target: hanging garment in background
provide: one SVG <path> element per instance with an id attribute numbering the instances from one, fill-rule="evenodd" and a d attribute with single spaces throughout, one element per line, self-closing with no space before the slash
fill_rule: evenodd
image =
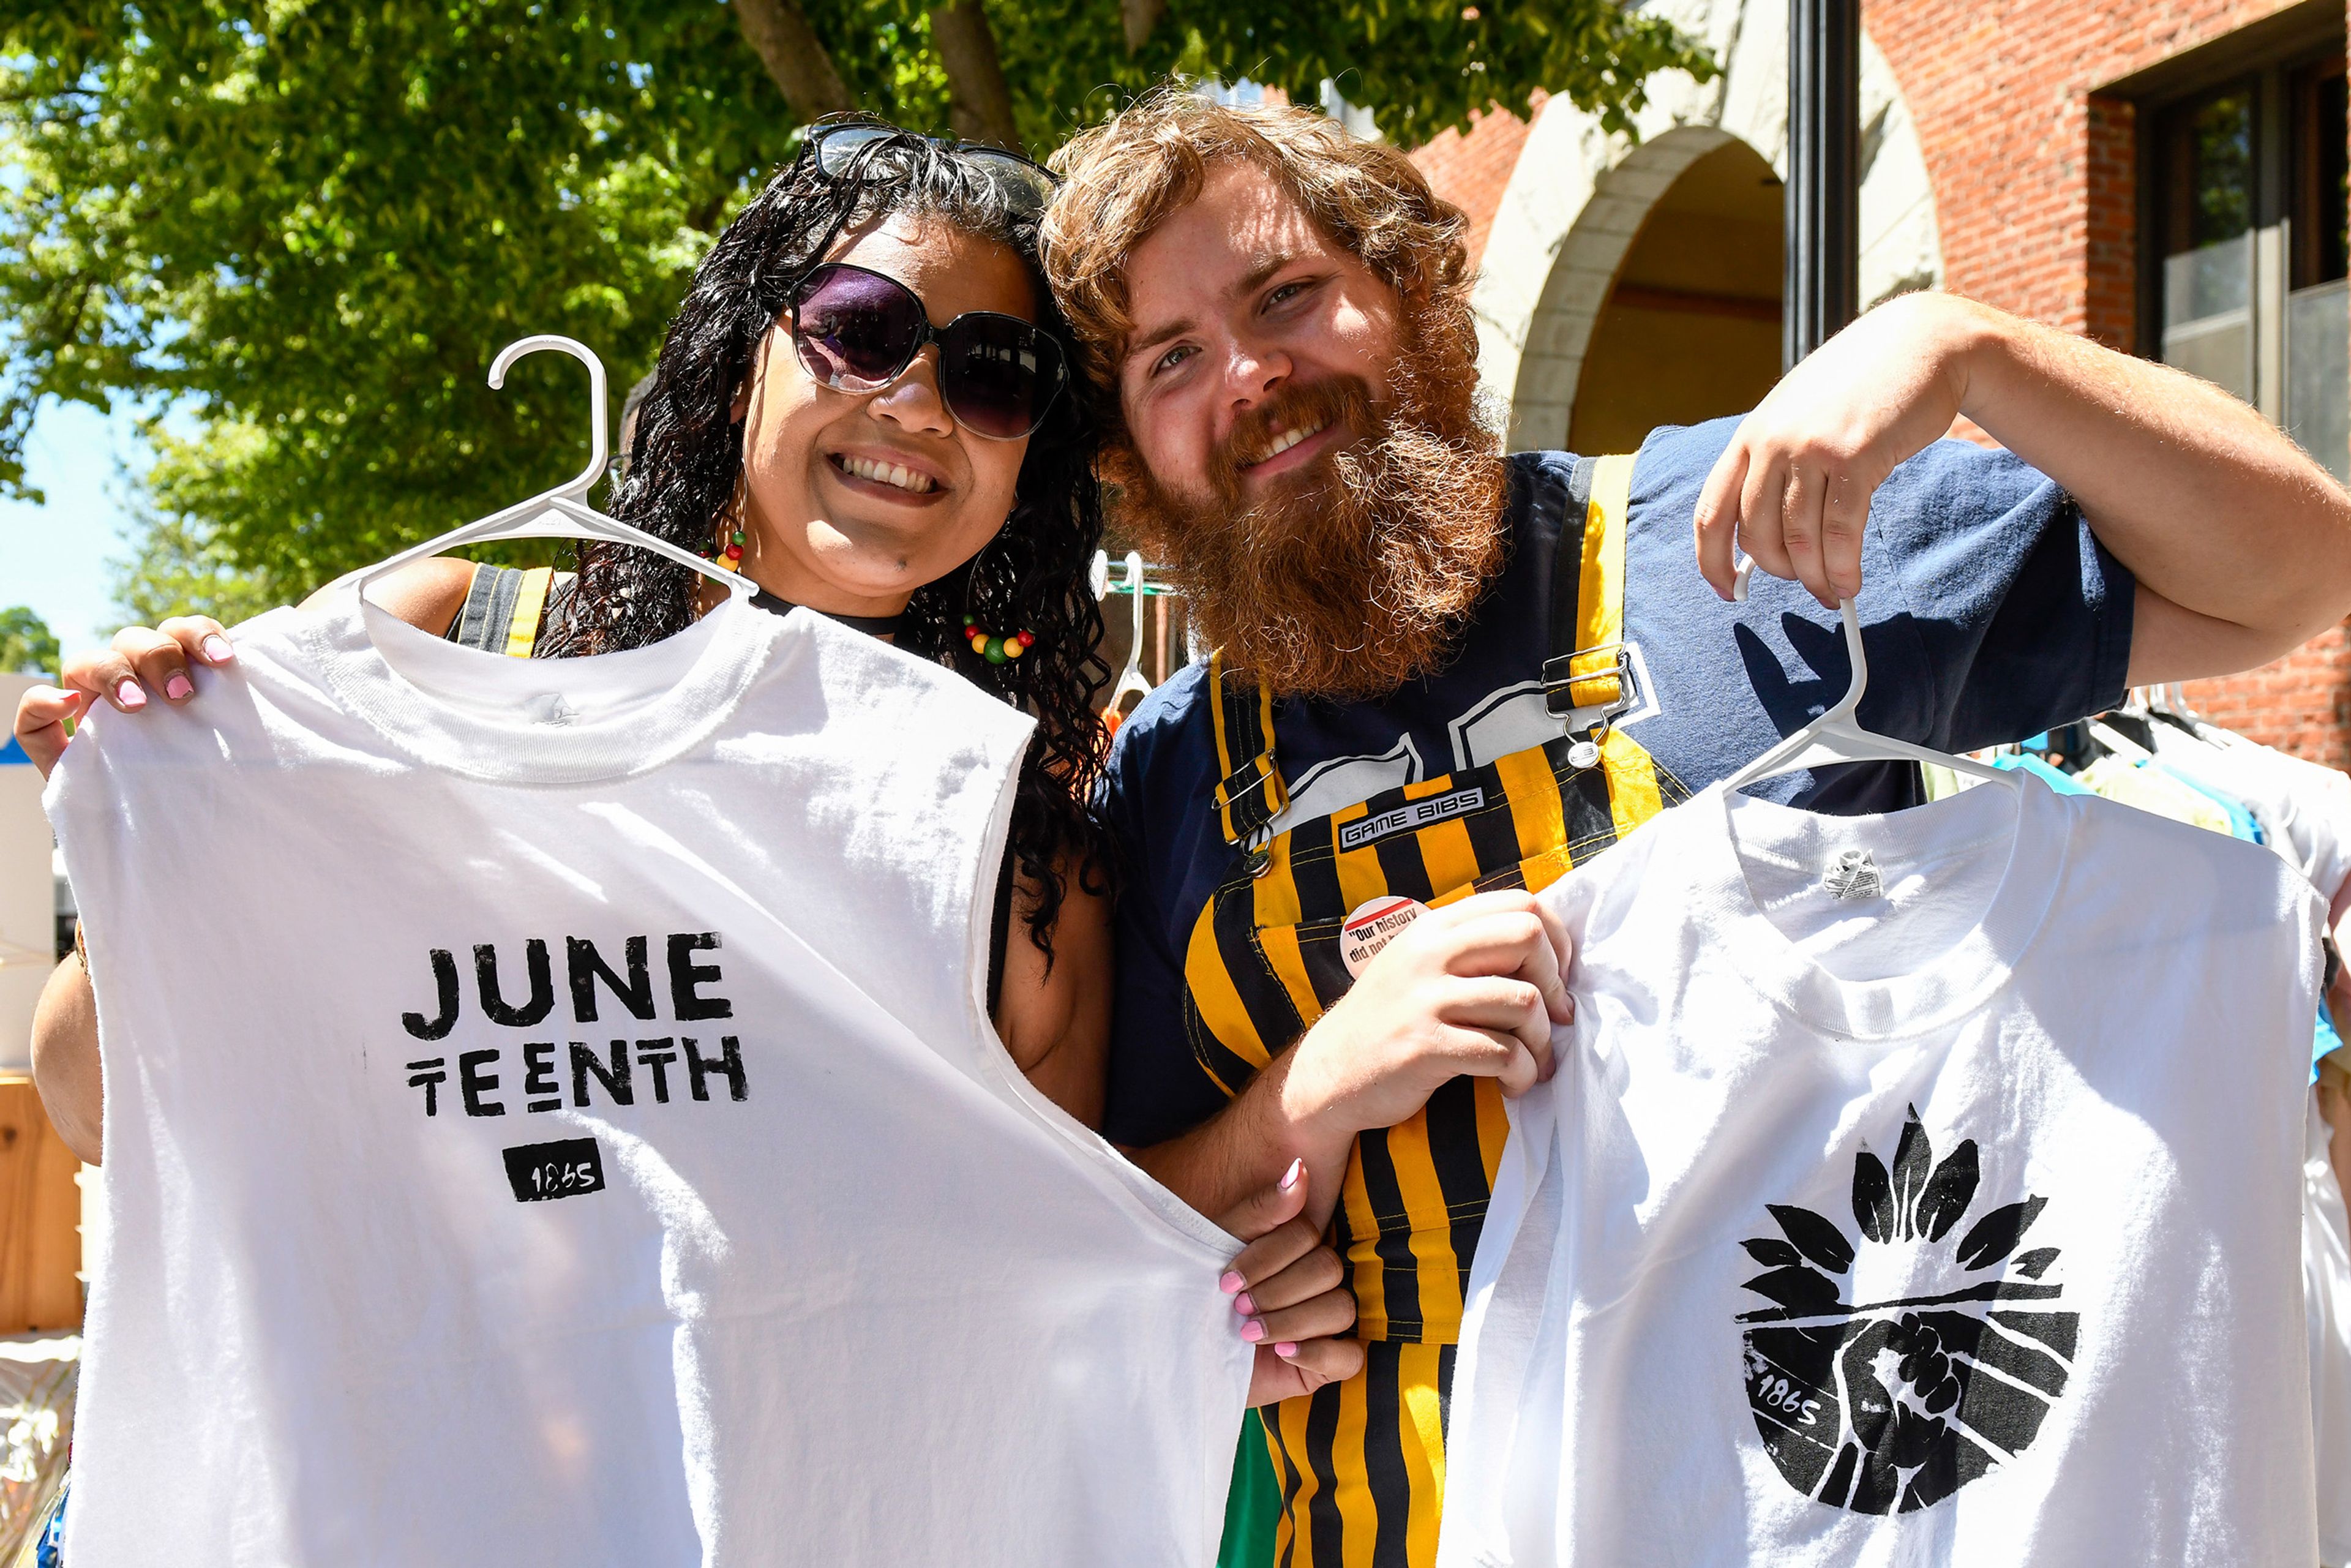
<path id="1" fill-rule="evenodd" d="M 2351 778 L 2337 770 L 2250 742 L 2220 747 L 2165 723 L 2151 724 L 2158 760 L 2208 789 L 2227 793 L 2243 803 L 2263 826 L 2265 841 L 2296 866 L 2331 905 L 2339 903 L 2351 878 Z"/>
<path id="2" fill-rule="evenodd" d="M 2106 756 L 2081 770 L 2076 779 L 2082 786 L 2108 800 L 2224 835 L 2234 836 L 2228 813 L 2206 794 L 2162 771 L 2119 756 Z"/>
<path id="3" fill-rule="evenodd" d="M 1520 1100 L 1476 1264 L 1453 1403 L 1441 1563 L 1455 1565 L 1881 1564 L 2302 1563 L 2317 1558 L 2299 1236 L 2306 1054 L 2320 976 L 2321 908 L 2303 882 L 2263 850 L 2021 779 L 1888 816 L 1837 819 L 1708 791 L 1544 893 L 1576 940 L 1574 1024 L 1555 1033 L 1557 1075 Z"/>
<path id="4" fill-rule="evenodd" d="M 91 725 L 58 770 L 48 800 L 83 910 L 102 1027 L 110 1238 L 96 1260 L 68 1545 L 74 1568 L 143 1563 L 281 1564 L 536 1563 L 1200 1565 L 1213 1554 L 1250 1364 L 1217 1279 L 1236 1246 L 1033 1092 L 1005 1056 L 978 1001 L 989 898 L 1029 722 L 946 672 L 805 612 L 778 618 L 731 601 L 659 645 L 584 660 L 512 660 L 451 646 L 345 595 L 323 616 L 280 611 L 247 625 L 198 705 Z"/>

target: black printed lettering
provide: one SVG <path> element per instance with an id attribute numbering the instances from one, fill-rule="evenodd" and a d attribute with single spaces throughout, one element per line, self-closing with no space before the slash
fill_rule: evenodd
<path id="1" fill-rule="evenodd" d="M 633 1104 L 632 1072 L 625 1040 L 612 1040 L 609 1070 L 596 1052 L 580 1041 L 569 1042 L 575 1108 L 585 1109 L 590 1105 L 587 1082 L 591 1075 L 601 1083 L 609 1099 L 616 1105 L 626 1106 Z"/>
<path id="2" fill-rule="evenodd" d="M 639 1040 L 636 1043 L 636 1061 L 650 1071 L 653 1080 L 654 1098 L 657 1103 L 667 1103 L 669 1099 L 665 1073 L 666 1065 L 677 1059 L 674 1040 L 668 1036 L 657 1039 Z"/>
<path id="3" fill-rule="evenodd" d="M 523 1091 L 528 1097 L 525 1110 L 533 1113 L 560 1109 L 560 1085 L 556 1076 L 553 1060 L 555 1046 L 552 1041 L 527 1042 L 522 1049 L 527 1071 Z"/>
<path id="4" fill-rule="evenodd" d="M 480 999 L 485 1015 L 494 1023 L 510 1027 L 528 1028 L 542 1022 L 553 1009 L 554 995 L 549 951 L 546 941 L 533 937 L 525 944 L 531 999 L 518 1009 L 505 1002 L 499 988 L 496 946 L 489 944 L 477 945 L 474 950 Z"/>
<path id="5" fill-rule="evenodd" d="M 452 951 L 435 948 L 430 954 L 437 994 L 437 1011 L 431 1019 L 417 1012 L 403 1012 L 402 1025 L 413 1037 L 428 1041 L 436 1041 L 447 1036 L 456 1021 L 459 1008 L 458 976 Z"/>
<path id="6" fill-rule="evenodd" d="M 742 1102 L 747 1098 L 746 1078 L 737 1037 L 730 1035 L 722 1038 L 720 1057 L 715 1061 L 707 1061 L 698 1053 L 694 1037 L 684 1037 L 681 1041 L 689 1075 L 692 1099 L 705 1102 L 709 1098 L 705 1080 L 713 1072 L 724 1076 L 727 1082 L 730 1101 Z"/>
<path id="7" fill-rule="evenodd" d="M 470 1116 L 498 1116 L 506 1113 L 503 1104 L 482 1097 L 498 1087 L 500 1080 L 496 1073 L 482 1073 L 478 1069 L 497 1061 L 500 1053 L 494 1048 L 461 1053 L 458 1060 L 461 1086 L 466 1113 Z"/>
<path id="8" fill-rule="evenodd" d="M 628 977 L 624 983 L 605 962 L 591 941 L 576 936 L 567 937 L 568 971 L 575 1019 L 581 1022 L 598 1021 L 599 1012 L 594 982 L 600 977 L 631 1015 L 640 1019 L 652 1019 L 656 1016 L 648 961 L 648 937 L 642 936 L 627 937 L 624 949 Z"/>
<path id="9" fill-rule="evenodd" d="M 412 1075 L 407 1081 L 410 1087 L 422 1087 L 424 1092 L 425 1113 L 429 1118 L 437 1114 L 437 1086 L 446 1081 L 445 1058 L 407 1062 L 407 1070 Z"/>
<path id="10" fill-rule="evenodd" d="M 674 1016 L 679 1022 L 732 1017 L 731 1002 L 724 998 L 697 996 L 697 988 L 721 979 L 721 972 L 717 965 L 697 966 L 692 959 L 696 951 L 718 949 L 721 945 L 717 933 L 675 933 L 667 937 L 667 954 Z"/>

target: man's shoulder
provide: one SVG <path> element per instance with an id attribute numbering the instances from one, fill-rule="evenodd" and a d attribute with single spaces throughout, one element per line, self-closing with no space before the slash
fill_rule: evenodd
<path id="1" fill-rule="evenodd" d="M 1110 770 L 1118 789 L 1130 791 L 1172 766 L 1213 766 L 1214 737 L 1207 659 L 1192 662 L 1151 690 L 1120 725 L 1113 746 Z"/>

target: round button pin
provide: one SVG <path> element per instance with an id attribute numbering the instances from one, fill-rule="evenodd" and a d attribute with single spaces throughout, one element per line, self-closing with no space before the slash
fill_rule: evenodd
<path id="1" fill-rule="evenodd" d="M 1351 977 L 1359 977 L 1374 956 L 1426 910 L 1426 905 L 1409 897 L 1390 895 L 1371 900 L 1358 905 L 1345 919 L 1341 933 L 1341 956 Z"/>
<path id="2" fill-rule="evenodd" d="M 1574 768 L 1587 770 L 1598 765 L 1601 759 L 1601 747 L 1595 743 L 1588 738 L 1573 743 L 1568 753 L 1568 761 Z"/>

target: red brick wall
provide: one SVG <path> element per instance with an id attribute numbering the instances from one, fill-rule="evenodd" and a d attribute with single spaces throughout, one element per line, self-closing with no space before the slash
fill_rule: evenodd
<path id="1" fill-rule="evenodd" d="M 1471 267 L 1480 263 L 1499 204 L 1529 134 L 1530 122 L 1504 110 L 1476 116 L 1468 133 L 1448 130 L 1410 154 L 1440 197 L 1462 208 L 1470 222 L 1467 241 Z M 1538 91 L 1532 99 L 1532 112 L 1539 114 L 1547 96 Z"/>
<path id="2" fill-rule="evenodd" d="M 2248 674 L 2222 680 L 2187 683 L 2187 701 L 2200 716 L 2268 745 L 2335 768 L 2351 769 L 2351 632 L 2338 625 L 2275 664 Z"/>
<path id="3" fill-rule="evenodd" d="M 2053 325 L 2127 343 L 2130 332 L 2128 251 L 2132 181 L 2127 110 L 2090 100 L 2095 89 L 2284 8 L 2275 0 L 1864 0 L 1864 25 L 1898 79 L 1916 124 L 1933 188 L 1949 288 Z"/>

